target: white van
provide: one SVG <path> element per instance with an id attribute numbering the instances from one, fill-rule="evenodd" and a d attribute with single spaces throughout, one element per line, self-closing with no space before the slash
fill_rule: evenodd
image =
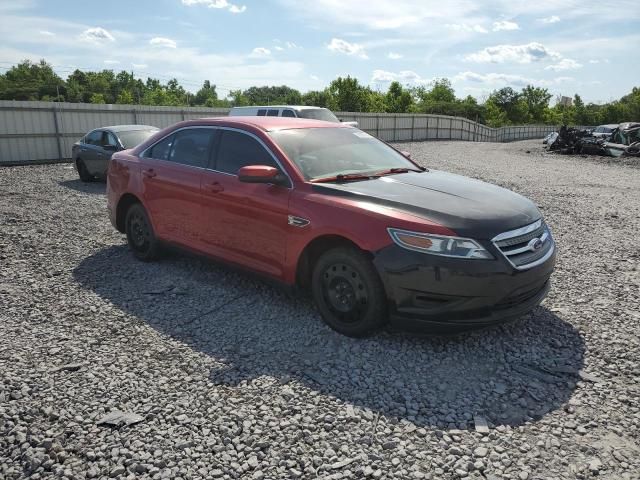
<path id="1" fill-rule="evenodd" d="M 299 106 L 283 105 L 277 106 L 259 106 L 233 107 L 229 112 L 229 116 L 274 116 L 298 118 L 312 119 L 332 122 L 336 123 L 341 122 L 331 111 L 325 108 L 312 106 Z M 357 127 L 359 122 L 350 121 L 341 123 Z"/>

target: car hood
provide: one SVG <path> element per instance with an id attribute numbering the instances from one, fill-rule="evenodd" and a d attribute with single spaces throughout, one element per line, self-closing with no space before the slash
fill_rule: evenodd
<path id="1" fill-rule="evenodd" d="M 365 201 L 408 213 L 436 222 L 454 231 L 461 236 L 482 239 L 489 239 L 500 233 L 527 225 L 541 218 L 541 214 L 533 202 L 518 194 L 506 189 L 481 181 L 442 171 L 430 170 L 422 173 L 412 172 L 390 175 L 361 181 L 315 184 L 314 188 L 322 194 L 354 197 L 356 201 Z"/>

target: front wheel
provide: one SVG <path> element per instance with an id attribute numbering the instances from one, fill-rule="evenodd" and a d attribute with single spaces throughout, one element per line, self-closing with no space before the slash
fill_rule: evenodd
<path id="1" fill-rule="evenodd" d="M 372 333 L 387 321 L 387 306 L 384 288 L 377 272 L 368 258 L 356 248 L 341 247 L 332 249 L 321 255 L 314 267 L 312 278 L 312 296 L 325 322 L 333 329 L 345 335 L 353 337 L 362 337 Z"/>
<path id="2" fill-rule="evenodd" d="M 76 165 L 80 180 L 83 182 L 87 183 L 88 182 L 92 182 L 94 178 L 89 172 L 86 166 L 86 165 L 82 159 L 78 159 L 76 162 Z"/>
<path id="3" fill-rule="evenodd" d="M 144 208 L 141 204 L 137 203 L 128 208 L 125 220 L 125 228 L 128 244 L 135 257 L 143 261 L 150 261 L 155 259 L 159 256 L 160 248 L 160 244 L 154 233 L 147 214 Z"/>

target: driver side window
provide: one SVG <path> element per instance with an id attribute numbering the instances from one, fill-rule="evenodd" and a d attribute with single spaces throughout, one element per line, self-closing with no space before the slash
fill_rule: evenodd
<path id="1" fill-rule="evenodd" d="M 225 130 L 222 134 L 216 158 L 216 170 L 222 172 L 237 175 L 239 169 L 245 166 L 252 165 L 264 165 L 279 168 L 270 153 L 254 138 L 249 135 L 237 131 Z"/>

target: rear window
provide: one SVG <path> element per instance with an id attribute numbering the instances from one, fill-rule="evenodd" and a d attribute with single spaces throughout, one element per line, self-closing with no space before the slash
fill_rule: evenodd
<path id="1" fill-rule="evenodd" d="M 259 109 L 257 112 L 257 116 L 265 116 L 266 114 L 266 109 Z"/>
<path id="2" fill-rule="evenodd" d="M 136 130 L 116 132 L 121 142 L 125 149 L 133 148 L 148 139 L 152 135 L 156 133 L 159 129 L 151 129 L 147 130 Z"/>
<path id="3" fill-rule="evenodd" d="M 302 118 L 318 120 L 327 121 L 337 123 L 339 123 L 339 119 L 329 110 L 324 108 L 317 109 L 302 109 L 298 112 L 298 116 Z"/>
<path id="4" fill-rule="evenodd" d="M 278 116 L 279 112 L 279 111 L 275 109 L 271 109 L 269 110 L 268 111 L 267 116 Z"/>
<path id="5" fill-rule="evenodd" d="M 290 110 L 287 109 L 282 111 L 282 117 L 296 117 L 295 113 L 291 110 Z"/>

